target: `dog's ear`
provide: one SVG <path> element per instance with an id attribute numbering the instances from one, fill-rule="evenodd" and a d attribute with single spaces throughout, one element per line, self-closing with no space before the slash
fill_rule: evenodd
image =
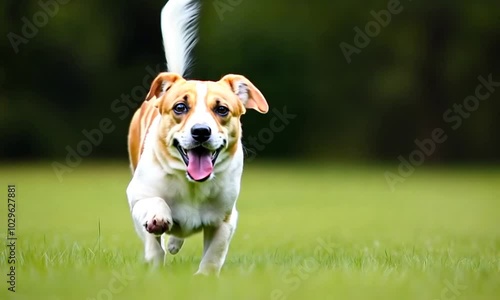
<path id="1" fill-rule="evenodd" d="M 230 74 L 223 77 L 221 81 L 228 83 L 233 91 L 238 97 L 242 102 L 245 107 L 249 109 L 254 109 L 263 114 L 267 113 L 269 109 L 268 103 L 262 94 L 245 76 L 239 75 Z"/>
<path id="2" fill-rule="evenodd" d="M 148 93 L 146 97 L 146 101 L 148 101 L 154 97 L 158 98 L 171 87 L 174 83 L 182 78 L 179 74 L 175 73 L 166 72 L 162 72 L 154 79 L 151 85 L 150 91 Z"/>

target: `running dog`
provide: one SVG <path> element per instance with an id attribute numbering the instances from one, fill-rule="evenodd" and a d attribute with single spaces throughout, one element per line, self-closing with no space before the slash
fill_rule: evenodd
<path id="1" fill-rule="evenodd" d="M 238 214 L 236 204 L 239 193 L 244 159 L 240 118 L 250 108 L 266 114 L 269 108 L 263 94 L 245 76 L 229 74 L 218 81 L 187 80 L 183 77 L 190 64 L 190 53 L 197 40 L 196 22 L 200 6 L 198 2 L 191 0 L 170 0 L 163 9 L 161 15 L 161 27 L 168 68 L 168 72 L 160 73 L 153 81 L 146 99 L 132 118 L 128 138 L 128 149 L 133 177 L 127 188 L 127 197 L 136 231 L 145 244 L 145 260 L 156 265 L 165 260 L 165 251 L 175 255 L 181 248 L 185 238 L 203 230 L 203 256 L 196 274 L 219 274 L 225 260 L 230 242 L 237 225 Z"/>

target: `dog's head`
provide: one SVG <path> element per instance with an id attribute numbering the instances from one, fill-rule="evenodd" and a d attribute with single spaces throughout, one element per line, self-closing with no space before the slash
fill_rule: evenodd
<path id="1" fill-rule="evenodd" d="M 240 75 L 227 75 L 217 82 L 186 80 L 176 73 L 161 73 L 156 77 L 146 98 L 147 102 L 153 100 L 161 115 L 159 138 L 162 145 L 163 155 L 174 161 L 173 164 L 177 169 L 186 170 L 189 180 L 201 182 L 213 177 L 216 165 L 228 160 L 236 153 L 241 135 L 240 117 L 249 109 L 254 109 L 261 113 L 267 113 L 268 105 L 263 95 L 248 79 Z"/>

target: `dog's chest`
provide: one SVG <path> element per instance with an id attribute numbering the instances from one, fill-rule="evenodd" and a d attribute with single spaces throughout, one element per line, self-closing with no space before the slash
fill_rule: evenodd
<path id="1" fill-rule="evenodd" d="M 174 225 L 171 233 L 180 236 L 188 236 L 208 226 L 218 226 L 227 216 L 231 211 L 234 205 L 235 196 L 233 199 L 227 197 L 228 193 L 223 193 L 222 188 L 218 185 L 217 181 L 212 181 L 204 183 L 178 182 L 174 180 L 169 180 L 164 191 L 164 198 L 171 210 Z"/>

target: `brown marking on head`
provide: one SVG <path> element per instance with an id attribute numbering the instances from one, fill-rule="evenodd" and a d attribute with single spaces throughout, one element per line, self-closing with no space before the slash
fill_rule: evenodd
<path id="1" fill-rule="evenodd" d="M 212 135 L 217 134 L 227 143 L 222 151 L 232 156 L 236 153 L 241 137 L 241 126 L 240 119 L 247 109 L 254 109 L 261 113 L 266 113 L 269 107 L 262 93 L 245 77 L 240 75 L 227 75 L 217 82 L 205 81 L 186 80 L 176 73 L 161 73 L 155 78 L 146 99 L 154 104 L 161 116 L 161 120 L 158 131 L 157 142 L 161 144 L 160 150 L 166 159 L 182 161 L 173 141 L 179 136 L 191 138 L 191 127 L 197 123 L 210 123 Z"/>

